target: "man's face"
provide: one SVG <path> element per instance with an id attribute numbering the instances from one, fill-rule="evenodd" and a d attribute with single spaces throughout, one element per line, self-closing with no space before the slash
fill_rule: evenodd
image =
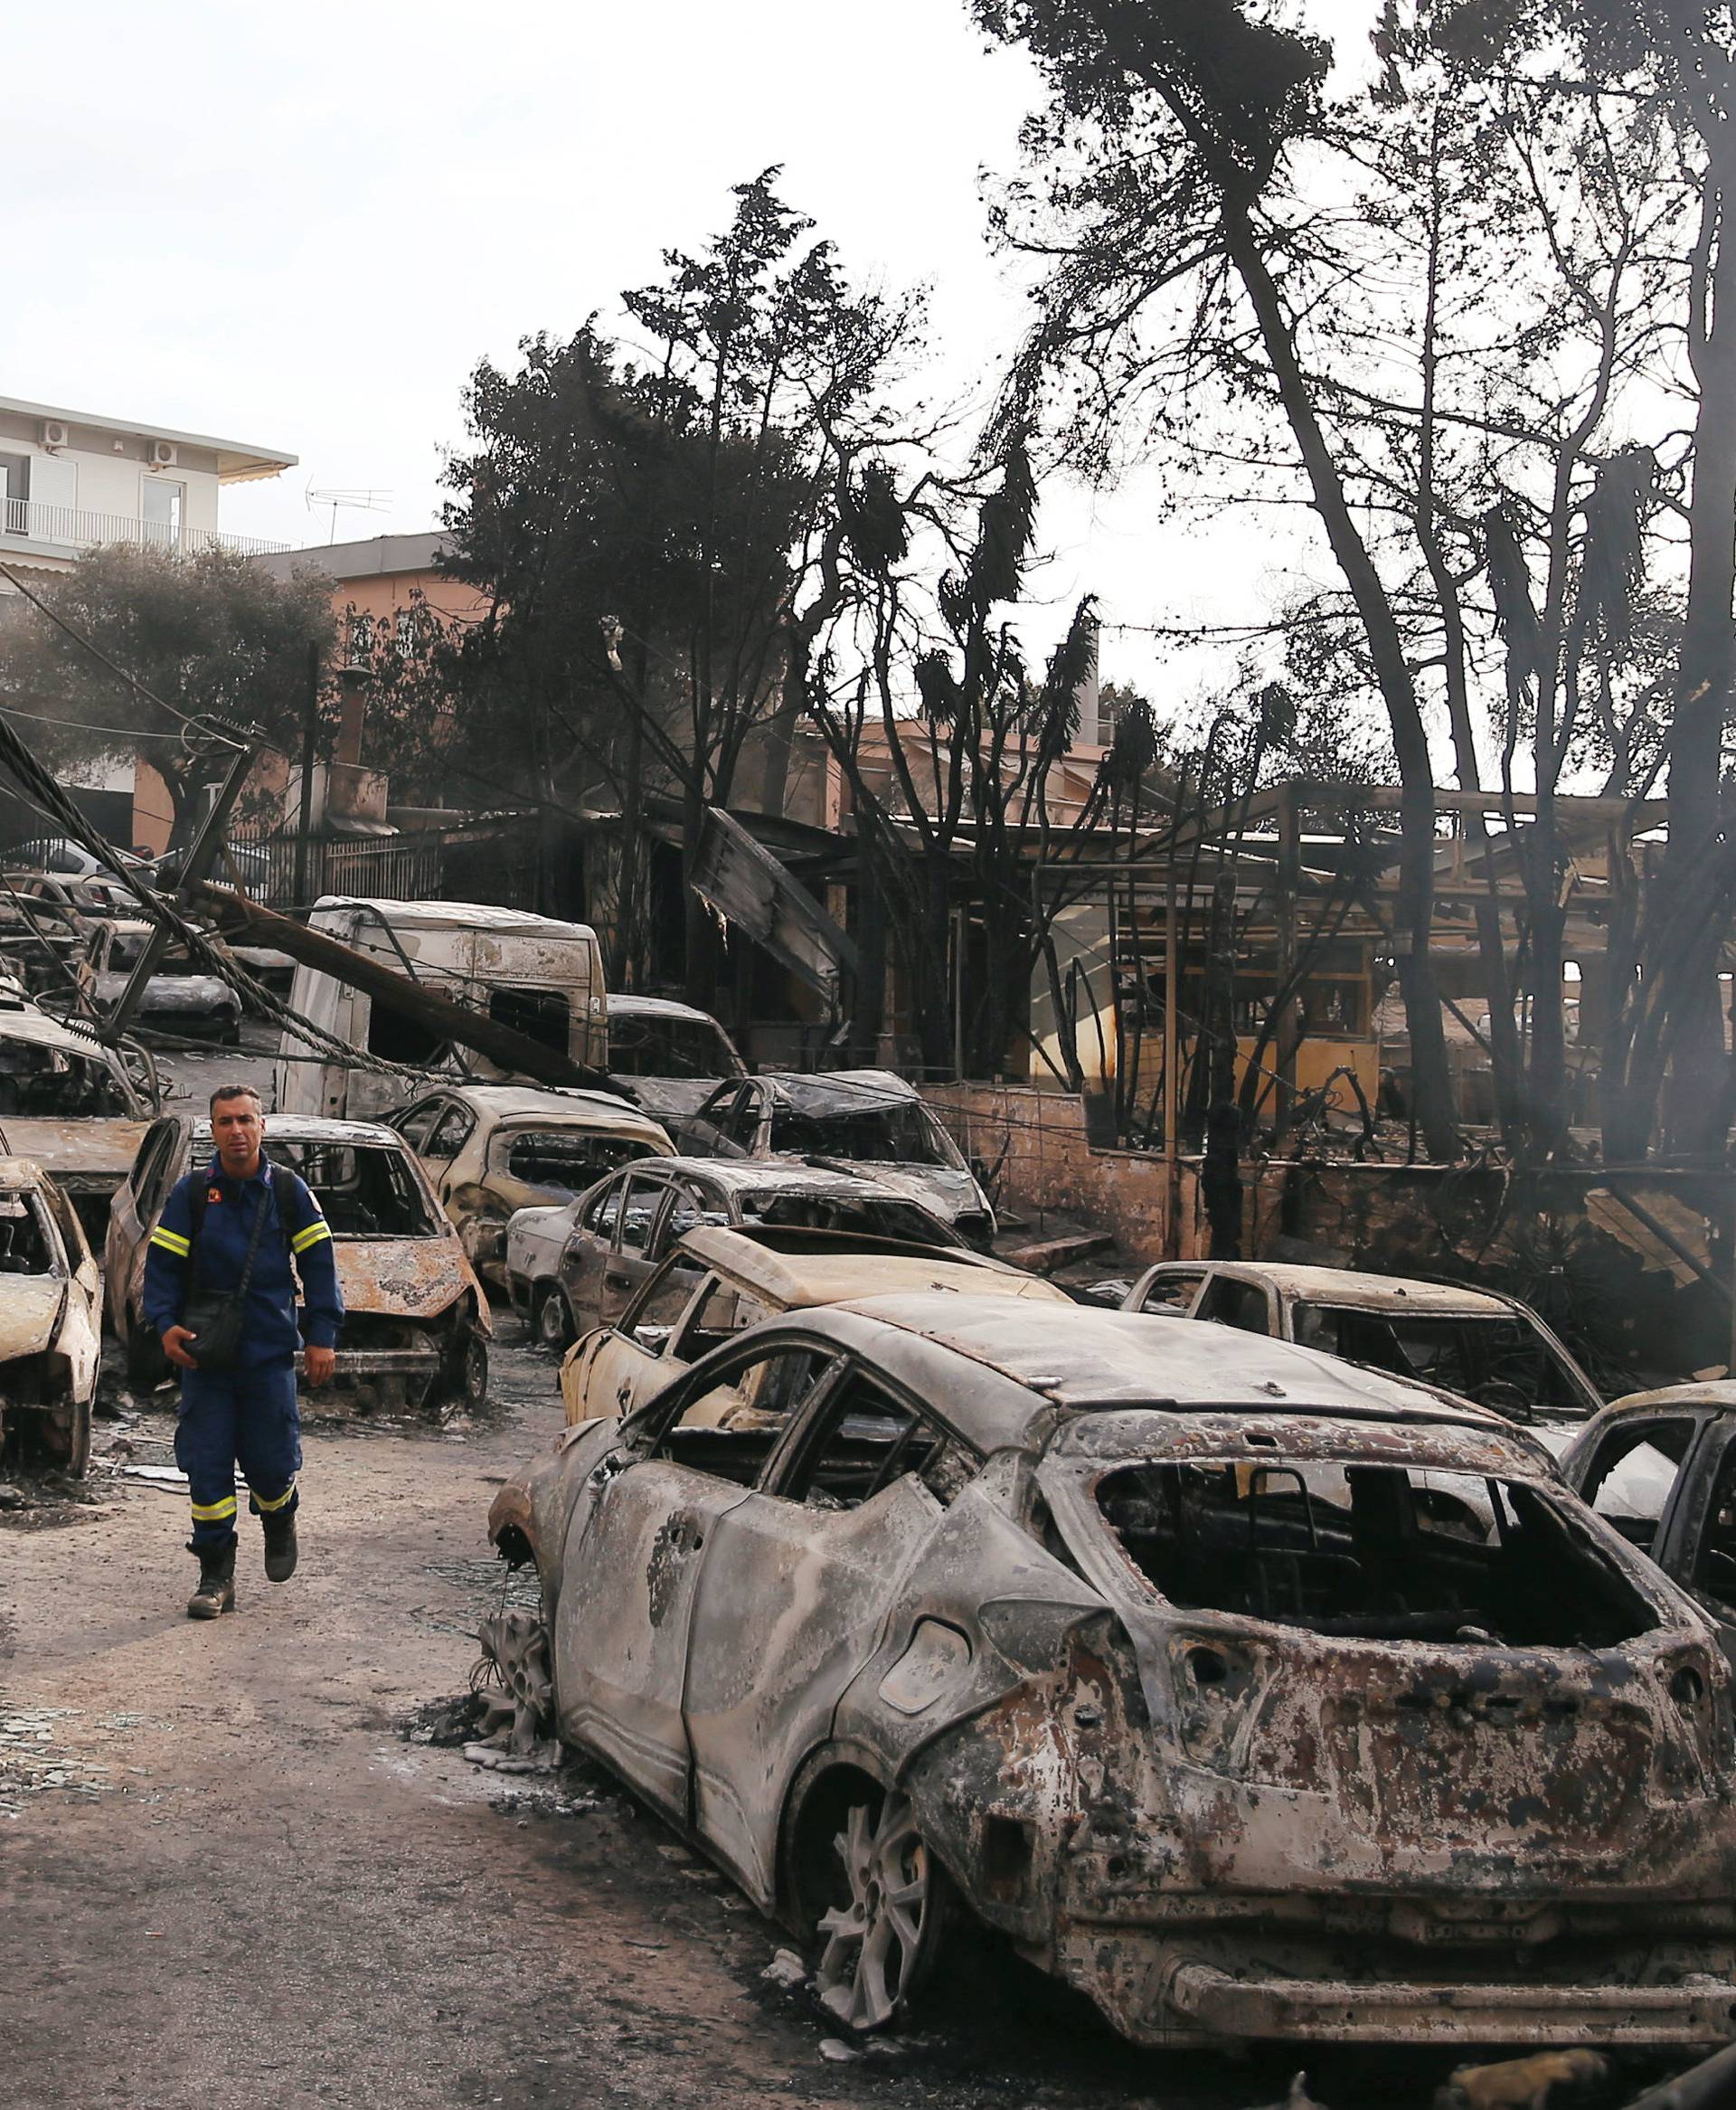
<path id="1" fill-rule="evenodd" d="M 250 1176 L 257 1167 L 265 1125 L 259 1106 L 251 1098 L 239 1097 L 219 1101 L 211 1112 L 212 1129 L 223 1169 L 232 1175 Z"/>

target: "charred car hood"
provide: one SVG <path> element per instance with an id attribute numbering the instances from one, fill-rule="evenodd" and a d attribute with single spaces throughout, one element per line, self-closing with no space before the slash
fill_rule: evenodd
<path id="1" fill-rule="evenodd" d="M 104 1179 L 117 1185 L 130 1173 L 149 1123 L 146 1120 L 123 1117 L 84 1117 L 79 1118 L 6 1117 L 0 1124 L 12 1152 L 29 1158 L 63 1183 L 84 1184 Z"/>
<path id="2" fill-rule="evenodd" d="M 462 1294 L 476 1286 L 473 1273 L 455 1235 L 441 1238 L 342 1239 L 334 1241 L 337 1275 L 346 1311 L 418 1320 L 434 1319 Z"/>
<path id="3" fill-rule="evenodd" d="M 66 1284 L 62 1279 L 53 1275 L 10 1276 L 0 1277 L 0 1364 L 50 1348 L 64 1298 Z"/>

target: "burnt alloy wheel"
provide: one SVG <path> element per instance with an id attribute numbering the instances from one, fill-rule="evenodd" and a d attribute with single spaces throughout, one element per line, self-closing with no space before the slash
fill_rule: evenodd
<path id="1" fill-rule="evenodd" d="M 812 1932 L 823 1944 L 815 1979 L 819 2003 L 839 2022 L 857 2030 L 880 2030 L 901 2017 L 934 1968 L 946 1916 L 945 1875 L 920 1838 L 909 1799 L 895 1791 L 883 1793 L 863 1779 L 859 1800 L 852 1796 L 831 1843 L 835 1860 L 832 1905 L 818 1916 Z"/>
<path id="2" fill-rule="evenodd" d="M 538 1345 L 560 1353 L 569 1346 L 577 1334 L 574 1321 L 563 1291 L 557 1285 L 543 1291 L 537 1301 L 533 1320 L 533 1333 Z"/>

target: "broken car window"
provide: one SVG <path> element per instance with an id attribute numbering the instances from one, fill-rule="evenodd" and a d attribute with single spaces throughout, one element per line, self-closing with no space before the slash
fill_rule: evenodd
<path id="1" fill-rule="evenodd" d="M 29 1189 L 0 1189 L 0 1275 L 48 1275 L 57 1273 L 55 1244 L 40 1196 Z"/>
<path id="2" fill-rule="evenodd" d="M 269 1146 L 271 1159 L 297 1172 L 313 1191 L 335 1238 L 428 1237 L 442 1231 L 445 1221 L 433 1214 L 402 1153 L 388 1147 L 273 1140 Z"/>
<path id="3" fill-rule="evenodd" d="M 1696 1425 L 1692 1416 L 1675 1416 L 1615 1429 L 1602 1441 L 1581 1490 L 1583 1499 L 1617 1530 L 1643 1550 L 1650 1551 Z"/>
<path id="4" fill-rule="evenodd" d="M 665 1431 L 652 1454 L 706 1471 L 744 1485 L 755 1485 L 773 1447 L 793 1415 L 807 1403 L 830 1370 L 835 1358 L 830 1350 L 786 1346 L 724 1363 L 722 1368 L 700 1381 L 696 1394 L 684 1391 L 675 1421 Z"/>
<path id="5" fill-rule="evenodd" d="M 609 1020 L 609 1067 L 612 1074 L 627 1075 L 708 1077 L 730 1076 L 741 1066 L 721 1037 L 719 1030 L 709 1022 L 638 1015 L 622 1016 L 611 1012 Z"/>
<path id="6" fill-rule="evenodd" d="M 1221 1274 L 1213 1276 L 1202 1298 L 1198 1318 L 1263 1336 L 1269 1332 L 1269 1307 L 1265 1288 Z"/>
<path id="7" fill-rule="evenodd" d="M 745 1291 L 735 1287 L 713 1275 L 708 1279 L 693 1299 L 671 1342 L 670 1353 L 682 1362 L 692 1362 L 727 1341 L 732 1335 L 773 1315 L 771 1309 Z M 642 1292 L 636 1304 L 648 1301 Z"/>
<path id="8" fill-rule="evenodd" d="M 29 1042 L 0 1037 L 0 1117 L 9 1114 L 21 1117 L 125 1116 L 129 1111 L 122 1086 L 101 1061 Z"/>
<path id="9" fill-rule="evenodd" d="M 1543 1338 L 1519 1316 L 1470 1314 L 1440 1316 L 1363 1310 L 1308 1303 L 1296 1307 L 1296 1339 L 1391 1374 L 1430 1383 L 1507 1414 L 1536 1407 L 1559 1415 L 1585 1415 L 1584 1400 Z"/>
<path id="10" fill-rule="evenodd" d="M 1736 1606 L 1736 1440 L 1727 1444 L 1717 1472 L 1694 1571 L 1695 1585 L 1724 1608 Z"/>
<path id="11" fill-rule="evenodd" d="M 1097 1489 L 1100 1514 L 1133 1563 L 1168 1603 L 1302 1627 L 1319 1634 L 1447 1643 L 1477 1639 L 1504 1646 L 1604 1647 L 1632 1638 L 1654 1623 L 1650 1613 L 1611 1561 L 1580 1536 L 1553 1500 L 1527 1484 L 1397 1465 L 1241 1462 L 1136 1465 L 1108 1474 Z"/>
<path id="12" fill-rule="evenodd" d="M 1203 1269 L 1165 1271 L 1159 1274 L 1146 1289 L 1139 1307 L 1141 1310 L 1186 1312 L 1191 1306 L 1205 1273 Z"/>
<path id="13" fill-rule="evenodd" d="M 488 1009 L 490 1017 L 558 1053 L 566 1054 L 570 1039 L 570 1006 L 567 995 L 561 990 L 531 987 L 496 986 L 489 991 Z"/>
<path id="14" fill-rule="evenodd" d="M 963 1159 L 929 1109 L 917 1101 L 842 1109 L 837 1113 L 816 1114 L 773 1099 L 770 1147 L 773 1151 L 852 1160 L 935 1165 L 960 1169 Z"/>
<path id="15" fill-rule="evenodd" d="M 440 1164 L 450 1161 L 463 1147 L 476 1125 L 476 1117 L 460 1102 L 449 1102 L 443 1110 L 435 1124 L 423 1154 Z"/>
<path id="16" fill-rule="evenodd" d="M 625 1202 L 621 1211 L 618 1245 L 622 1252 L 641 1254 L 648 1252 L 656 1217 L 669 1191 L 666 1183 L 637 1178 L 627 1181 Z"/>
<path id="17" fill-rule="evenodd" d="M 773 1189 L 742 1197 L 742 1220 L 778 1227 L 864 1233 L 874 1236 L 897 1238 L 919 1244 L 963 1245 L 963 1240 L 920 1204 L 901 1200 L 833 1193 Z"/>
<path id="18" fill-rule="evenodd" d="M 807 1444 L 783 1483 L 770 1491 L 813 1508 L 839 1510 L 857 1508 L 907 1474 L 915 1474 L 943 1506 L 950 1503 L 973 1476 L 977 1463 L 967 1448 L 929 1418 L 894 1397 L 863 1370 L 849 1372 L 823 1415 L 824 1428 Z"/>
<path id="19" fill-rule="evenodd" d="M 511 1178 L 565 1197 L 580 1194 L 613 1169 L 646 1154 L 642 1144 L 631 1139 L 609 1136 L 579 1126 L 529 1130 L 518 1128 L 498 1132 L 489 1146 L 489 1168 Z"/>

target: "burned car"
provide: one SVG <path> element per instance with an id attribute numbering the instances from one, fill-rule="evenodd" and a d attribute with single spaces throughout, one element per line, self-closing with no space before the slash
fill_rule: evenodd
<path id="1" fill-rule="evenodd" d="M 1600 1409 L 1602 1398 L 1568 1349 L 1535 1311 L 1514 1297 L 1469 1285 L 1279 1262 L 1175 1262 L 1154 1265 L 1136 1280 L 1121 1309 L 1183 1316 L 1314 1348 L 1382 1371 L 1435 1385 L 1521 1422 L 1580 1423 Z"/>
<path id="2" fill-rule="evenodd" d="M 90 1242 L 99 1245 L 105 1234 L 110 1198 L 127 1176 L 152 1114 L 160 1103 L 160 1083 L 148 1054 L 130 1041 L 115 1047 L 99 1043 L 89 1029 L 52 1017 L 9 985 L 0 988 L 0 1121 L 7 1150 L 42 1166 L 76 1208 Z"/>
<path id="3" fill-rule="evenodd" d="M 1047 1281 L 959 1248 L 951 1252 L 856 1232 L 782 1228 L 762 1224 L 735 1230 L 705 1225 L 687 1230 L 643 1283 L 615 1325 L 596 1328 L 574 1344 L 562 1360 L 560 1385 L 568 1423 L 631 1412 L 701 1356 L 745 1328 L 785 1311 L 856 1301 L 865 1296 L 940 1292 L 1070 1303 L 1066 1292 Z M 738 1411 L 738 1403 L 722 1389 L 709 1406 L 720 1425 Z"/>
<path id="4" fill-rule="evenodd" d="M 163 953 L 137 999 L 135 1024 L 140 1030 L 214 1039 L 226 1046 L 240 1045 L 241 1002 L 230 984 L 203 970 L 181 944 L 173 944 Z M 84 960 L 78 964 L 79 979 L 100 1013 L 110 1011 L 121 997 L 156 931 L 146 922 L 107 921 L 97 923 L 90 932 Z"/>
<path id="5" fill-rule="evenodd" d="M 504 1282 L 507 1222 L 521 1208 L 561 1206 L 618 1165 L 674 1150 L 660 1124 L 618 1097 L 597 1092 L 496 1084 L 466 1084 L 433 1092 L 387 1120 L 415 1150 L 479 1273 L 494 1283 Z"/>
<path id="6" fill-rule="evenodd" d="M 920 1204 L 881 1182 L 788 1160 L 698 1160 L 678 1157 L 642 1160 L 560 1208 L 521 1211 L 508 1225 L 506 1280 L 515 1302 L 527 1307 L 542 1344 L 558 1348 L 595 1324 L 610 1324 L 684 1233 L 700 1225 L 763 1224 L 891 1237 L 927 1248 L 961 1249 L 959 1235 Z"/>
<path id="7" fill-rule="evenodd" d="M 1701 1381 L 1629 1396 L 1615 1402 L 1587 1424 L 1561 1459 L 1561 1474 L 1595 1511 L 1698 1599 L 1718 1623 L 1730 1648 L 1736 1651 L 1736 1381 Z"/>
<path id="8" fill-rule="evenodd" d="M 336 1377 L 340 1385 L 365 1384 L 387 1404 L 479 1403 L 486 1394 L 491 1321 L 487 1301 L 453 1227 L 440 1211 L 412 1152 L 392 1130 L 372 1124 L 274 1113 L 267 1121 L 266 1156 L 298 1174 L 313 1190 L 330 1226 L 345 1315 L 338 1344 Z M 111 1203 L 105 1258 L 108 1314 L 135 1382 L 154 1385 L 168 1373 L 160 1343 L 142 1320 L 146 1246 L 175 1181 L 212 1155 L 209 1121 L 175 1114 L 150 1125 L 131 1173 Z"/>
<path id="9" fill-rule="evenodd" d="M 1482 1409 L 1295 1346 L 1072 1306 L 924 1293 L 783 1315 L 720 1345 L 628 1417 L 580 1422 L 495 1498 L 488 1529 L 505 1557 L 537 1564 L 542 1612 L 494 1622 L 489 1642 L 509 1689 L 549 1693 L 558 1734 L 610 1766 L 807 1943 L 825 2008 L 857 2028 L 894 2020 L 937 1959 L 949 1890 L 1036 1966 L 1086 1992 L 1127 2037 L 1147 2045 L 1243 2040 L 1702 2045 L 1736 2037 L 1736 1840 L 1731 1675 L 1700 1608 L 1564 1487 L 1535 1439 Z M 705 1409 L 722 1386 L 755 1411 L 724 1428 Z"/>
<path id="10" fill-rule="evenodd" d="M 664 1117 L 684 1154 L 728 1158 L 787 1156 L 826 1169 L 871 1177 L 917 1199 L 980 1250 L 987 1250 L 996 1232 L 996 1217 L 976 1169 L 967 1161 L 934 1112 L 905 1079 L 888 1070 L 863 1068 L 814 1073 L 778 1072 L 724 1082 L 692 1114 L 669 1112 Z"/>
<path id="11" fill-rule="evenodd" d="M 89 1463 L 92 1411 L 100 1355 L 101 1288 L 97 1266 L 70 1200 L 41 1167 L 25 1159 L 0 1155 L 0 1457 L 7 1463 L 48 1463 L 82 1476 Z"/>

